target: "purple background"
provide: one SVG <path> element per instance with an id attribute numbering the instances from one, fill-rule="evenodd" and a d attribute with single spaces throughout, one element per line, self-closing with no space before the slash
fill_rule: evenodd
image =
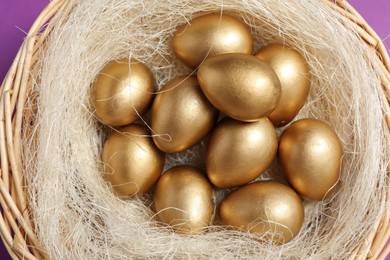
<path id="1" fill-rule="evenodd" d="M 2 82 L 8 69 L 11 65 L 14 58 L 26 34 L 33 22 L 49 1 L 47 0 L 0 0 L 0 33 L 1 37 L 0 44 L 0 82 Z M 373 0 L 369 1 L 365 0 L 348 0 L 361 14 L 384 41 L 387 46 L 390 47 L 390 0 Z M 0 243 L 0 259 L 11 259 L 2 243 Z"/>

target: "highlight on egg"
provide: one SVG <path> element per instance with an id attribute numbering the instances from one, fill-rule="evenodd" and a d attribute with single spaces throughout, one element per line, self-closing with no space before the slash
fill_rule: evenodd
<path id="1" fill-rule="evenodd" d="M 230 188 L 243 185 L 257 178 L 269 167 L 276 155 L 278 144 L 275 128 L 267 118 L 263 118 L 255 122 L 248 123 L 239 121 L 226 117 L 217 125 L 210 138 L 207 150 L 206 159 L 206 168 L 207 174 L 211 182 L 218 188 Z"/>
<path id="2" fill-rule="evenodd" d="M 151 71 L 146 65 L 135 59 L 122 58 L 124 59 L 110 61 L 98 74 L 93 84 L 93 89 L 92 102 L 95 109 L 95 114 L 102 122 L 111 126 L 121 126 L 129 124 L 135 121 L 148 110 L 151 104 L 155 90 L 155 78 Z"/>
<path id="3" fill-rule="evenodd" d="M 154 202 L 157 219 L 163 223 L 170 225 L 176 232 L 184 234 L 199 234 L 205 232 L 207 228 L 212 222 L 214 214 L 213 188 L 201 171 L 191 166 L 175 166 L 166 171 L 161 177 L 158 182 L 154 194 Z"/>
<path id="4" fill-rule="evenodd" d="M 235 54 L 224 54 L 208 58 L 205 62 L 200 65 L 197 76 L 200 85 L 204 93 L 208 99 L 216 108 L 230 117 L 240 121 L 251 122 L 256 121 L 272 112 L 278 104 L 281 93 L 281 87 L 279 79 L 273 69 L 263 61 L 251 55 L 234 53 Z"/>
<path id="5" fill-rule="evenodd" d="M 196 69 L 206 58 L 225 53 L 242 53 L 251 54 L 253 49 L 253 39 L 249 27 L 239 19 L 230 15 L 217 13 L 213 13 L 205 15 L 192 19 L 188 24 L 181 25 L 174 34 L 171 44 L 174 54 L 184 63 L 191 68 Z"/>
<path id="6" fill-rule="evenodd" d="M 279 145 L 279 159 L 289 183 L 303 197 L 309 200 L 316 201 L 322 200 L 333 194 L 339 180 L 343 153 L 343 148 L 340 139 L 332 128 L 326 123 L 320 120 L 306 118 L 294 122 L 281 134 Z"/>
<path id="7" fill-rule="evenodd" d="M 158 148 L 163 151 L 169 153 L 174 153 L 183 151 L 201 141 L 212 129 L 217 119 L 218 112 L 210 103 L 204 95 L 195 76 L 180 76 L 169 81 L 165 86 L 161 88 L 159 93 L 156 97 L 151 110 L 150 126 L 154 134 L 153 139 Z"/>
<path id="8" fill-rule="evenodd" d="M 270 65 L 276 73 L 281 83 L 281 96 L 278 104 L 276 107 L 268 116 L 275 126 L 283 126 L 292 121 L 304 105 L 309 93 L 311 78 L 309 67 L 304 57 L 297 51 L 285 45 L 276 43 L 272 43 L 261 49 L 255 54 L 255 56 Z"/>
<path id="9" fill-rule="evenodd" d="M 104 145 L 102 156 L 102 160 L 104 164 L 104 171 L 103 178 L 112 188 L 115 194 L 122 198 L 127 198 L 136 195 L 141 195 L 147 192 L 156 182 L 162 172 L 165 161 L 165 155 L 155 145 L 147 128 L 137 124 L 132 124 L 127 126 L 120 128 L 109 136 Z"/>
<path id="10" fill-rule="evenodd" d="M 261 182 L 255 182 L 244 186 L 234 191 L 225 197 L 220 206 L 219 214 L 223 224 L 228 225 L 236 229 L 247 232 L 258 234 L 260 239 L 267 243 L 283 244 L 292 240 L 300 231 L 304 221 L 304 209 L 302 201 L 296 192 L 286 185 L 272 181 L 263 181 Z"/>

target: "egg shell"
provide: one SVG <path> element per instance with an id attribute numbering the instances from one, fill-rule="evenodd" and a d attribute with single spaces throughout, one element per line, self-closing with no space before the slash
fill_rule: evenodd
<path id="1" fill-rule="evenodd" d="M 186 234 L 196 234 L 203 233 L 212 222 L 214 213 L 213 190 L 211 185 L 202 172 L 195 168 L 188 166 L 176 166 L 171 168 L 162 175 L 157 184 L 154 194 L 154 202 L 158 220 L 166 224 L 171 225 L 176 232 Z"/>
<path id="2" fill-rule="evenodd" d="M 271 67 L 259 59 L 251 55 L 234 53 L 235 54 L 224 54 L 212 57 L 206 60 L 199 68 L 197 76 L 200 85 L 207 98 L 216 108 L 232 118 L 242 121 L 252 122 L 256 121 L 272 112 L 277 105 L 281 94 L 281 89 L 280 82 L 276 74 Z"/>
<path id="3" fill-rule="evenodd" d="M 112 187 L 115 194 L 122 198 L 126 198 L 135 195 L 140 195 L 146 192 L 152 187 L 159 177 L 162 172 L 164 165 L 165 156 L 155 145 L 147 128 L 137 124 L 133 124 L 120 128 L 111 134 L 105 143 L 103 150 L 102 157 L 105 167 L 105 173 L 103 177 Z"/>
<path id="4" fill-rule="evenodd" d="M 310 90 L 310 82 L 311 76 L 309 67 L 304 57 L 297 51 L 285 45 L 274 43 L 259 50 L 255 56 L 270 65 L 276 73 L 281 83 L 281 97 L 277 106 L 268 116 L 275 126 L 283 126 L 292 121 L 304 105 Z"/>
<path id="5" fill-rule="evenodd" d="M 253 183 L 246 185 L 241 188 L 230 193 L 221 203 L 219 212 L 221 220 L 225 225 L 229 225 L 236 229 L 253 233 L 259 234 L 264 241 L 278 244 L 282 244 L 290 241 L 298 234 L 303 224 L 304 218 L 304 208 L 301 199 L 295 191 L 286 185 L 277 182 L 269 181 L 262 181 Z"/>
<path id="6" fill-rule="evenodd" d="M 171 44 L 174 54 L 184 63 L 191 68 L 196 69 L 202 61 L 209 57 L 225 53 L 242 53 L 251 54 L 253 49 L 253 42 L 251 33 L 246 24 L 245 24 L 237 18 L 226 14 L 212 13 L 195 18 L 187 24 L 181 25 L 174 34 Z"/>
<path id="7" fill-rule="evenodd" d="M 155 135 L 153 139 L 158 148 L 163 151 L 169 153 L 181 152 L 199 142 L 210 132 L 214 125 L 218 116 L 218 112 L 210 103 L 204 95 L 195 76 L 180 76 L 170 81 L 161 89 L 152 106 L 150 124 Z"/>
<path id="8" fill-rule="evenodd" d="M 308 200 L 317 201 L 323 200 L 328 195 L 332 195 L 332 190 L 337 184 L 339 180 L 343 153 L 343 148 L 340 139 L 331 127 L 326 123 L 316 119 L 302 119 L 292 123 L 282 134 L 279 143 L 279 159 L 289 182 L 300 195 Z"/>
<path id="9" fill-rule="evenodd" d="M 152 73 L 148 67 L 136 59 L 129 59 L 125 58 L 123 59 L 110 61 L 98 74 L 93 84 L 93 98 L 92 102 L 95 108 L 95 115 L 104 123 L 113 126 L 121 126 L 129 124 L 135 121 L 148 110 L 153 99 L 153 94 L 155 91 L 155 79 Z"/>
<path id="10" fill-rule="evenodd" d="M 206 168 L 207 174 L 211 182 L 218 188 L 229 188 L 243 185 L 259 177 L 271 164 L 277 152 L 278 141 L 275 129 L 271 122 L 267 118 L 263 118 L 256 122 L 247 123 L 225 117 L 216 127 L 211 136 L 208 146 L 206 158 Z"/>

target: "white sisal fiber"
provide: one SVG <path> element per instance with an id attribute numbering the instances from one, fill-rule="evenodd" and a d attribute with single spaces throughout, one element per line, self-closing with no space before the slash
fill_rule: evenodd
<path id="1" fill-rule="evenodd" d="M 63 25 L 55 27 L 34 72 L 35 78 L 33 89 L 36 100 L 30 100 L 31 109 L 36 109 L 36 116 L 32 130 L 36 135 L 26 136 L 24 144 L 25 169 L 37 235 L 51 259 L 86 259 L 157 258 L 269 259 L 288 258 L 311 259 L 344 259 L 365 241 L 387 206 L 383 202 L 387 189 L 386 171 L 388 164 L 386 141 L 387 131 L 382 116 L 382 91 L 375 60 L 367 55 L 368 48 L 352 29 L 344 27 L 346 19 L 322 0 L 146 0 L 80 0 Z M 313 75 L 309 99 L 297 118 L 314 117 L 328 122 L 341 138 L 345 153 L 342 166 L 341 189 L 327 202 L 305 202 L 305 222 L 300 234 L 292 241 L 282 246 L 260 243 L 254 235 L 227 230 L 217 225 L 211 227 L 205 234 L 191 237 L 174 233 L 169 229 L 158 225 L 153 218 L 151 193 L 139 198 L 122 201 L 113 196 L 101 178 L 102 164 L 100 160 L 100 153 L 107 131 L 97 122 L 90 104 L 91 84 L 99 71 L 110 60 L 123 57 L 134 57 L 147 64 L 156 76 L 159 87 L 175 76 L 192 73 L 173 56 L 169 42 L 176 27 L 188 21 L 203 11 L 230 11 L 250 25 L 255 41 L 255 50 L 273 41 L 285 43 L 302 52 L 308 61 Z M 168 156 L 167 167 L 185 162 L 203 168 L 201 161 L 205 148 L 199 144 L 189 152 Z M 262 177 L 283 179 L 280 168 L 276 163 Z M 220 201 L 223 191 L 217 191 L 215 201 Z"/>

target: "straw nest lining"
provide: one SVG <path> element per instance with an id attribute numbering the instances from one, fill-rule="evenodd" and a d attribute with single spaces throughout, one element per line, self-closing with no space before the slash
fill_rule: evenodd
<path id="1" fill-rule="evenodd" d="M 260 256 L 273 259 L 282 257 L 307 258 L 345 258 L 365 243 L 387 207 L 383 200 L 387 191 L 387 129 L 382 117 L 383 94 L 379 64 L 369 53 L 367 46 L 348 25 L 344 16 L 330 7 L 325 1 L 311 0 L 274 1 L 236 0 L 214 1 L 170 1 L 166 0 L 134 1 L 94 1 L 80 1 L 61 26 L 55 26 L 43 52 L 32 72 L 32 93 L 26 106 L 27 111 L 34 111 L 34 125 L 24 132 L 23 159 L 37 236 L 51 258 L 73 258 L 172 257 L 255 258 Z M 279 247 L 259 243 L 253 235 L 235 232 L 213 227 L 204 235 L 193 237 L 179 235 L 157 225 L 153 220 L 150 196 L 123 202 L 111 195 L 99 175 L 101 170 L 100 153 L 105 134 L 94 116 L 89 102 L 91 81 L 108 60 L 123 57 L 134 57 L 146 63 L 155 73 L 159 87 L 174 76 L 192 73 L 172 55 L 169 43 L 176 26 L 189 20 L 201 11 L 222 11 L 231 11 L 248 23 L 256 40 L 255 50 L 273 41 L 283 42 L 301 51 L 309 62 L 313 77 L 309 100 L 298 117 L 314 117 L 330 122 L 342 140 L 345 152 L 343 163 L 340 193 L 325 203 L 305 203 L 305 224 L 299 236 L 291 242 Z M 200 145 L 183 154 L 169 156 L 167 166 L 184 163 L 200 166 L 204 148 Z M 280 178 L 280 168 L 275 165 L 263 176 Z"/>

